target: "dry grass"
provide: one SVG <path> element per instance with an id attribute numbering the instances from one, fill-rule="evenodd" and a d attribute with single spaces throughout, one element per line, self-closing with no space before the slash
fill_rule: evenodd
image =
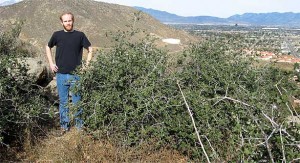
<path id="1" fill-rule="evenodd" d="M 258 60 L 258 62 L 256 62 L 255 61 L 254 66 L 262 67 L 266 65 L 272 64 L 272 66 L 276 67 L 282 70 L 289 71 L 293 71 L 294 67 L 294 63 L 289 63 L 285 62 L 287 63 L 281 62 L 276 62 L 268 61 Z"/>
<path id="2" fill-rule="evenodd" d="M 107 141 L 102 141 L 93 139 L 92 137 L 83 133 L 78 132 L 74 129 L 67 133 L 61 137 L 50 136 L 46 139 L 42 140 L 36 147 L 27 153 L 25 157 L 22 161 L 35 162 L 173 162 L 187 162 L 188 160 L 186 157 L 181 155 L 177 152 L 173 150 L 167 149 L 156 149 L 152 144 L 146 144 L 137 148 L 127 148 L 127 149 L 116 146 Z"/>

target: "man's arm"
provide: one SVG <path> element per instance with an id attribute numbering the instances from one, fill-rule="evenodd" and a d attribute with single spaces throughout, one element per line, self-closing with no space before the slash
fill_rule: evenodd
<path id="1" fill-rule="evenodd" d="M 51 49 L 47 44 L 46 46 L 46 53 L 47 57 L 50 67 L 51 71 L 53 72 L 57 72 L 58 71 L 58 67 L 53 63 L 52 57 L 52 53 Z"/>
<path id="2" fill-rule="evenodd" d="M 92 58 L 92 53 L 93 49 L 90 45 L 87 50 L 88 50 L 88 53 L 86 62 L 86 66 L 88 66 Z"/>

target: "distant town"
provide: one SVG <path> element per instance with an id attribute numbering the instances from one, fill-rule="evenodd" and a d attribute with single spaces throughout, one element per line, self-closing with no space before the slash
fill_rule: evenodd
<path id="1" fill-rule="evenodd" d="M 300 62 L 300 28 L 273 27 L 255 26 L 245 26 L 236 24 L 234 25 L 204 25 L 182 24 L 170 24 L 168 25 L 178 29 L 182 29 L 195 35 L 200 37 L 200 39 L 204 39 L 208 40 L 210 39 L 221 40 L 225 40 L 229 43 L 231 43 L 227 45 L 232 46 L 232 50 L 240 50 L 242 55 L 253 57 L 256 59 L 268 61 L 279 62 L 293 63 Z"/>

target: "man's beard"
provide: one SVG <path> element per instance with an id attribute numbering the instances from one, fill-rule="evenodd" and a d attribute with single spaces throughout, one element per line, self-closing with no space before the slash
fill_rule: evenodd
<path id="1" fill-rule="evenodd" d="M 72 31 L 73 29 L 73 25 L 64 26 L 66 25 L 63 26 L 66 31 Z"/>

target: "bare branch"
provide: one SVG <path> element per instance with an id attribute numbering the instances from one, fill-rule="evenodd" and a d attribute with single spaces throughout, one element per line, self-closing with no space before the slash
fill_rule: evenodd
<path id="1" fill-rule="evenodd" d="M 221 100 L 219 100 L 212 105 L 213 106 L 214 106 L 225 99 L 225 97 L 221 98 L 219 99 Z"/>
<path id="2" fill-rule="evenodd" d="M 278 87 L 278 82 L 275 86 L 282 97 L 282 93 Z"/>
<path id="3" fill-rule="evenodd" d="M 268 139 L 266 134 L 265 137 L 265 142 L 269 156 L 272 163 L 274 163 L 274 159 L 269 145 L 268 140 L 271 136 L 273 134 L 274 130 L 273 131 L 269 137 Z"/>
<path id="4" fill-rule="evenodd" d="M 281 131 L 282 125 L 281 125 L 279 130 L 280 134 L 280 138 L 282 147 L 283 161 L 284 162 L 286 162 L 285 151 L 284 145 L 282 137 L 282 132 Z"/>
<path id="5" fill-rule="evenodd" d="M 209 157 L 208 156 L 204 148 L 204 146 L 200 138 L 200 136 L 196 126 L 195 123 L 192 113 L 186 100 L 181 88 L 178 80 L 177 79 L 177 84 L 183 98 L 185 104 L 187 108 L 193 124 L 196 134 L 198 138 L 198 140 L 205 155 L 208 162 L 210 163 Z"/>
<path id="6" fill-rule="evenodd" d="M 246 103 L 232 98 L 228 97 L 224 97 L 224 99 L 227 99 L 232 101 L 237 102 L 249 107 L 254 107 Z"/>
<path id="7" fill-rule="evenodd" d="M 293 159 L 292 162 L 300 160 L 300 158 L 295 158 L 297 159 Z"/>
<path id="8" fill-rule="evenodd" d="M 293 117 L 293 113 L 289 106 L 287 102 L 285 103 L 291 114 Z"/>
<path id="9" fill-rule="evenodd" d="M 263 112 L 262 113 L 264 116 L 265 117 L 270 121 L 273 127 L 277 127 L 280 126 L 275 122 L 268 116 Z M 274 125 L 275 125 L 276 126 L 274 126 Z"/>
<path id="10" fill-rule="evenodd" d="M 209 140 L 206 135 L 201 135 L 204 137 L 205 137 L 209 144 L 214 154 L 218 160 L 220 160 L 218 154 L 217 153 L 212 146 L 210 141 Z"/>

